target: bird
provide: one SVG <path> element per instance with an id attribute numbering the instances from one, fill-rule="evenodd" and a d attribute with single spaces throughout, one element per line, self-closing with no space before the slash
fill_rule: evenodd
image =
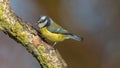
<path id="1" fill-rule="evenodd" d="M 83 37 L 78 36 L 69 32 L 67 32 L 69 31 L 63 28 L 52 20 L 50 17 L 46 16 L 40 16 L 37 22 L 36 26 L 38 30 L 39 32 L 40 30 L 41 35 L 46 39 L 54 43 L 53 46 L 53 47 L 57 44 L 55 43 L 61 42 L 67 39 L 73 39 L 79 41 L 83 41 Z"/>

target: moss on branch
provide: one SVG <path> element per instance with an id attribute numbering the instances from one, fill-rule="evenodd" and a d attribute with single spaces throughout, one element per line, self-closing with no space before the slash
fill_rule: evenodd
<path id="1" fill-rule="evenodd" d="M 33 28 L 32 28 L 30 24 L 27 24 L 29 23 L 23 20 L 17 16 L 16 15 L 11 8 L 9 2 L 9 0 L 0 0 L 0 30 L 1 30 L 7 33 L 12 37 L 10 38 L 15 38 L 15 41 L 17 41 L 21 43 L 32 55 L 36 57 L 36 58 L 40 63 L 43 68 L 66 68 L 67 66 L 63 59 L 62 58 L 59 54 L 59 52 L 55 50 L 49 45 L 43 41 L 42 40 L 38 35 L 37 31 Z"/>

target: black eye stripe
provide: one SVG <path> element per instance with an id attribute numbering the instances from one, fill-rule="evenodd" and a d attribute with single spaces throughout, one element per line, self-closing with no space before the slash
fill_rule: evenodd
<path id="1" fill-rule="evenodd" d="M 43 26 L 45 27 L 50 26 L 51 22 L 50 18 L 47 16 L 44 17 L 46 18 L 44 19 L 41 18 L 45 16 L 41 16 L 40 15 L 38 22 L 38 24 L 42 23 L 41 24 L 46 22 L 47 23 Z"/>
<path id="2" fill-rule="evenodd" d="M 45 19 L 40 19 L 44 16 L 40 16 L 39 20 L 38 21 L 39 23 L 43 23 L 47 20 L 50 18 L 46 16 Z M 41 21 L 40 22 L 40 20 L 41 20 Z"/>
<path id="3" fill-rule="evenodd" d="M 47 19 L 47 24 L 44 26 L 48 26 L 52 23 L 51 22 L 49 17 L 45 18 Z"/>

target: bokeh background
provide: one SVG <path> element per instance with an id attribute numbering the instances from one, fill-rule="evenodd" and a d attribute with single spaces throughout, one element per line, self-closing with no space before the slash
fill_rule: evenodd
<path id="1" fill-rule="evenodd" d="M 79 35 L 84 37 L 84 41 L 80 42 L 72 40 L 67 40 L 56 45 L 55 48 L 57 48 L 64 59 L 67 63 L 68 64 L 68 68 L 120 68 L 120 20 L 120 1 L 118 0 L 10 0 L 13 9 L 18 16 L 32 24 L 36 23 L 40 15 L 46 15 L 50 17 L 58 24 L 69 30 L 69 32 Z M 12 39 L 10 38 L 1 31 L 0 32 L 0 68 L 40 68 L 40 66 L 36 59 L 29 53 L 26 50 L 22 45 L 16 42 Z"/>

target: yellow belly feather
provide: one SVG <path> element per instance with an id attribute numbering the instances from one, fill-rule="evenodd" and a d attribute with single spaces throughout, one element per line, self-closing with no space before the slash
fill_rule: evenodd
<path id="1" fill-rule="evenodd" d="M 53 33 L 49 31 L 48 31 L 46 27 L 43 28 L 40 29 L 40 30 L 43 36 L 47 39 L 53 42 L 57 42 L 62 41 L 66 39 L 68 39 L 64 36 L 66 35 Z"/>

